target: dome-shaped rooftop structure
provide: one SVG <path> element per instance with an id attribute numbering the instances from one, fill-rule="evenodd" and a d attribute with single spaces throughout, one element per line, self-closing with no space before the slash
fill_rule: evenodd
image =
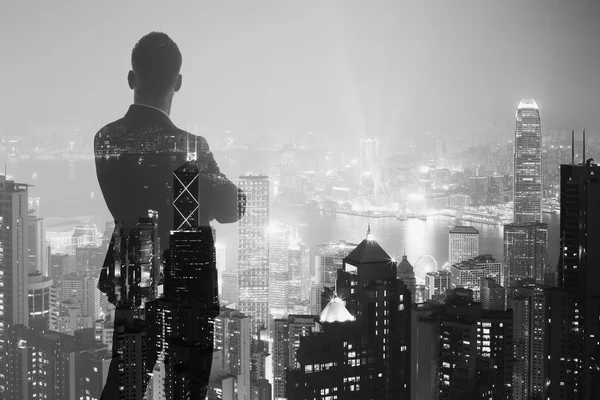
<path id="1" fill-rule="evenodd" d="M 339 322 L 347 322 L 354 321 L 355 319 L 346 308 L 343 300 L 336 296 L 334 296 L 320 314 L 320 321 L 328 323 Z"/>

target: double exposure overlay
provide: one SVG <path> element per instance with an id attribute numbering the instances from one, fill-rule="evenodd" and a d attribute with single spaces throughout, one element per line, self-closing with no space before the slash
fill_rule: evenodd
<path id="1" fill-rule="evenodd" d="M 591 400 L 600 398 L 600 167 L 600 74 L 600 2 L 577 0 L 562 2 L 508 0 L 501 2 L 383 0 L 176 2 L 8 2 L 1 9 L 2 45 L 0 116 L 0 277 L 0 400 Z"/>

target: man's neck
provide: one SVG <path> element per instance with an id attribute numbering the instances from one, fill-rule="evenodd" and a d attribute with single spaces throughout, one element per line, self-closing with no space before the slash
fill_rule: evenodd
<path id="1" fill-rule="evenodd" d="M 168 116 L 170 116 L 170 113 L 172 101 L 172 97 L 162 98 L 151 98 L 139 96 L 134 94 L 134 104 L 146 106 L 154 108 L 159 110 L 163 112 Z"/>

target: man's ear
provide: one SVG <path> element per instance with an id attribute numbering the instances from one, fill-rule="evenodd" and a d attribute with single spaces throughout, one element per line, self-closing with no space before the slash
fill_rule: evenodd
<path id="1" fill-rule="evenodd" d="M 129 84 L 130 89 L 134 89 L 135 85 L 135 73 L 131 70 L 130 70 L 127 77 L 128 81 L 128 86 Z"/>
<path id="2" fill-rule="evenodd" d="M 182 85 L 182 76 L 180 73 L 177 78 L 177 80 L 174 87 L 174 91 L 177 92 L 179 91 Z"/>

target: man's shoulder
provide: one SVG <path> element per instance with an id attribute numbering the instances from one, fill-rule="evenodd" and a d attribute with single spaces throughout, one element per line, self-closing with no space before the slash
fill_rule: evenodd
<path id="1" fill-rule="evenodd" d="M 171 151 L 188 151 L 195 148 L 201 151 L 209 151 L 209 146 L 207 140 L 202 136 L 194 134 L 179 128 L 173 124 L 169 125 L 141 125 L 132 124 L 123 117 L 110 123 L 99 129 L 94 138 L 94 144 L 96 153 L 105 152 L 110 148 L 116 150 L 130 148 L 133 150 L 142 152 Z"/>

